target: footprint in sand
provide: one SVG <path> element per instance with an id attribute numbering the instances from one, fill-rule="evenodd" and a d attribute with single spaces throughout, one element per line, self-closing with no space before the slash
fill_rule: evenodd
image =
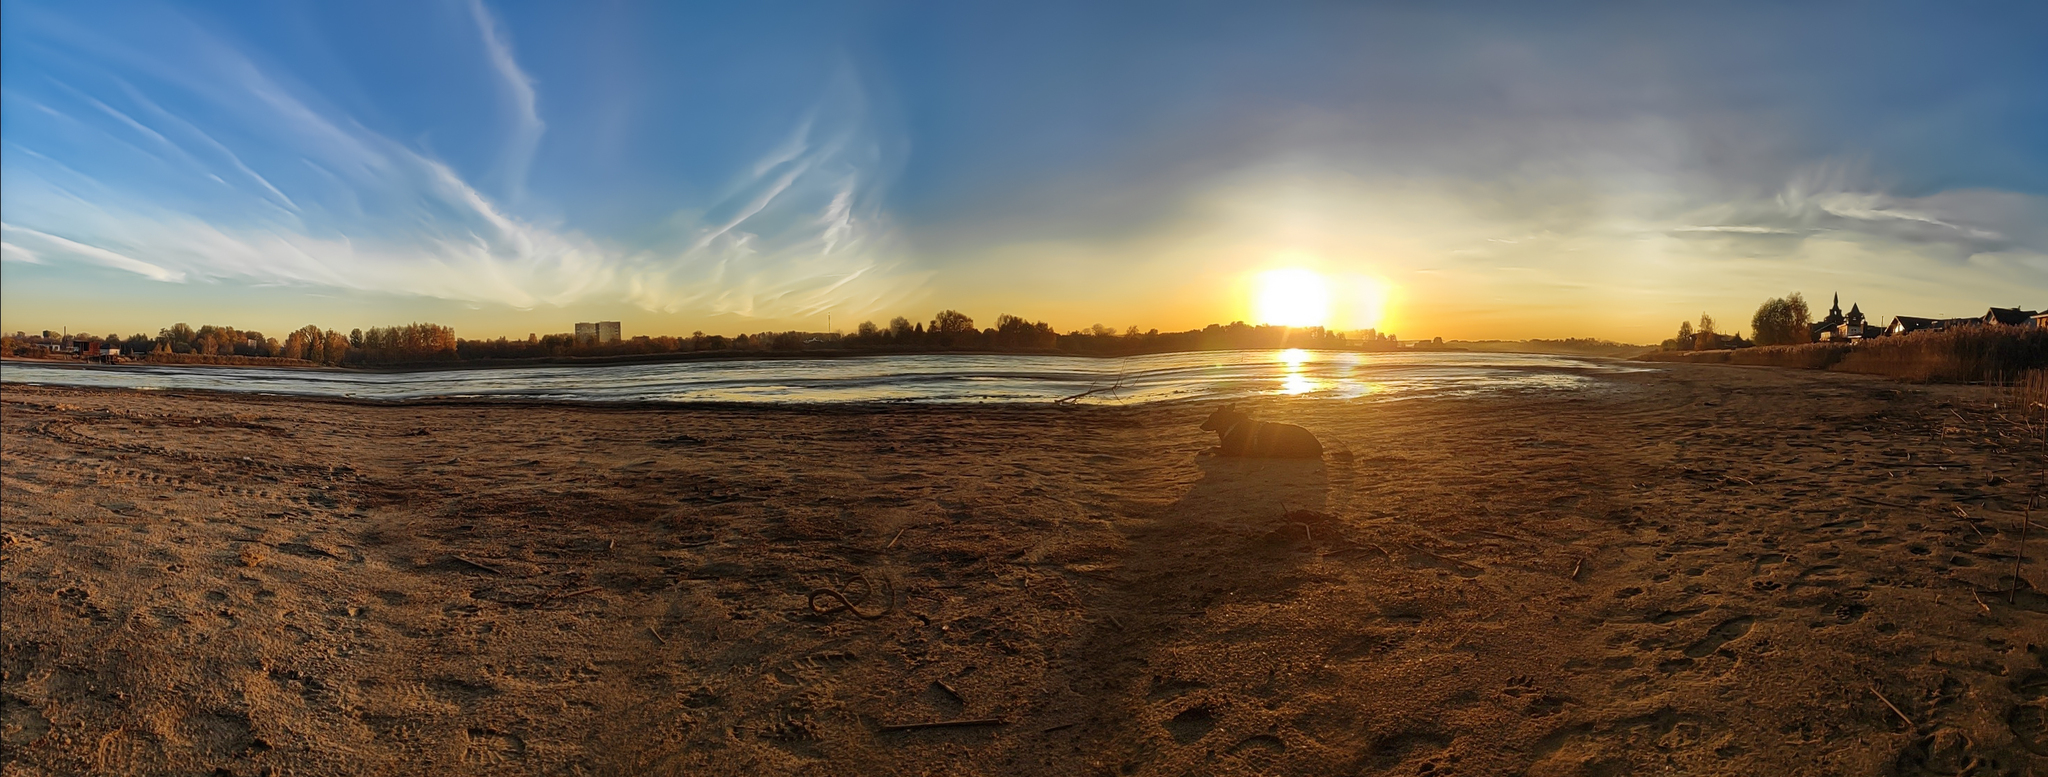
<path id="1" fill-rule="evenodd" d="M 463 763 L 481 766 L 494 766 L 523 760 L 525 752 L 525 743 L 520 737 L 471 728 L 468 732 L 468 743 L 462 757 Z"/>
<path id="2" fill-rule="evenodd" d="M 1715 652 L 1728 642 L 1746 635 L 1754 622 L 1754 617 L 1742 616 L 1722 622 L 1712 629 L 1704 638 L 1685 649 L 1685 655 L 1692 658 L 1700 658 Z"/>
<path id="3" fill-rule="evenodd" d="M 0 744 L 4 744 L 10 749 L 23 747 L 43 737 L 50 730 L 50 724 L 39 708 L 25 700 L 9 694 L 0 694 Z"/>
<path id="4" fill-rule="evenodd" d="M 1233 755 L 1245 755 L 1259 752 L 1276 753 L 1286 749 L 1285 741 L 1276 736 L 1265 734 L 1253 736 L 1241 741 L 1229 749 L 1229 753 Z"/>
<path id="5" fill-rule="evenodd" d="M 1200 739 L 1215 727 L 1217 722 L 1213 711 L 1206 706 L 1196 706 L 1183 711 L 1165 723 L 1167 730 L 1180 744 L 1190 744 Z"/>
<path id="6" fill-rule="evenodd" d="M 2042 755 L 2048 755 L 2048 672 L 2036 671 L 2026 676 L 2014 686 L 2021 702 L 2007 713 L 2007 722 L 2014 735 L 2021 745 L 2031 752 Z"/>
<path id="7" fill-rule="evenodd" d="M 1707 611 L 1707 607 L 1694 607 L 1679 609 L 1666 609 L 1647 617 L 1648 622 L 1660 625 L 1668 624 L 1695 616 Z"/>

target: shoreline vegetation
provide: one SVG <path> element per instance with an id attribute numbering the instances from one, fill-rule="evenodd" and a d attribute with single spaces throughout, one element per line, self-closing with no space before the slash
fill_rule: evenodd
<path id="1" fill-rule="evenodd" d="M 1957 318 L 1896 317 L 1889 326 L 1868 319 L 1854 302 L 1844 315 L 1837 294 L 1826 316 L 1817 322 L 1802 294 L 1795 291 L 1784 298 L 1765 299 L 1751 318 L 1751 336 L 1718 333 L 1713 316 L 1703 312 L 1698 322 L 1680 322 L 1676 337 L 1663 341 L 1657 350 L 1635 357 L 1641 361 L 1774 367 L 1830 371 L 1888 377 L 1919 382 L 1951 382 L 2014 385 L 2048 381 L 2048 329 L 2037 311 L 1992 307 L 1982 316 Z"/>
<path id="2" fill-rule="evenodd" d="M 898 317 L 885 328 L 867 321 L 850 334 L 791 331 L 736 335 L 641 336 L 600 344 L 568 334 L 475 340 L 459 339 L 451 327 L 422 323 L 341 333 L 308 325 L 280 339 L 228 326 L 175 324 L 153 336 L 31 336 L 19 332 L 0 340 L 0 358 L 63 362 L 97 361 L 124 364 L 348 369 L 379 372 L 550 366 L 597 366 L 705 360 L 823 358 L 937 354 L 1120 357 L 1192 352 L 1296 348 L 1342 352 L 1441 351 L 1525 352 L 1620 357 L 1635 355 L 1648 347 L 1586 338 L 1510 341 L 1424 341 L 1404 343 L 1395 335 L 1370 329 L 1343 333 L 1319 327 L 1252 326 L 1240 321 L 1180 332 L 1140 331 L 1135 325 L 1121 332 L 1101 325 L 1060 334 L 1049 325 L 1004 314 L 993 328 L 978 329 L 971 317 L 947 309 L 926 325 Z M 116 349 L 122 354 L 117 360 L 102 355 Z"/>
<path id="3" fill-rule="evenodd" d="M 2009 383 L 2048 368 L 2048 329 L 1992 325 L 1973 325 L 1937 331 L 1924 331 L 1868 339 L 1684 351 L 1678 350 L 1655 351 L 1635 357 L 1642 361 L 1761 366 L 1830 371 L 1899 378 L 1919 382 Z"/>

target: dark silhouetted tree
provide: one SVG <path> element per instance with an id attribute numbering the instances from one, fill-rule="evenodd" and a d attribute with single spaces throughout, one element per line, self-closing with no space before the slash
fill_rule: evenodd
<path id="1" fill-rule="evenodd" d="M 1808 342 L 1811 334 L 1810 312 L 1801 294 L 1795 292 L 1787 297 L 1770 299 L 1761 304 L 1752 319 L 1752 329 L 1755 342 L 1759 345 L 1788 345 Z"/>

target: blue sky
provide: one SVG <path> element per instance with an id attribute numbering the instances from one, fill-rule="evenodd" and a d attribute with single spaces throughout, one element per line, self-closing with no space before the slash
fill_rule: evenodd
<path id="1" fill-rule="evenodd" d="M 1575 4 L 1571 6 L 1376 4 L 770 4 L 425 2 L 313 3 L 57 3 L 9 0 L 0 18 L 0 327 L 148 331 L 176 320 L 272 329 L 439 320 L 470 336 L 566 331 L 574 320 L 619 319 L 642 334 L 836 327 L 957 307 L 982 320 L 1009 311 L 1076 329 L 1094 323 L 1182 328 L 1245 316 L 1248 277 L 1296 265 L 1391 297 L 1383 315 L 1343 314 L 1334 326 L 1377 324 L 1412 337 L 1598 336 L 1651 341 L 1702 310 L 1739 323 L 1768 295 L 1842 293 L 1875 314 L 1968 315 L 1990 304 L 2048 307 L 2048 16 L 2041 4 Z"/>

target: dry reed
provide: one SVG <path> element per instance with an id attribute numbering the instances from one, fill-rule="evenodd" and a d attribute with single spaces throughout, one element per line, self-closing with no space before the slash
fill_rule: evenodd
<path id="1" fill-rule="evenodd" d="M 1849 342 L 1831 342 L 1699 352 L 1659 352 L 1639 357 L 1648 360 L 1714 363 L 1826 370 L 1896 377 L 1919 381 L 1993 383 L 2005 383 L 2013 377 L 2048 368 L 2048 329 L 1976 325 Z"/>

